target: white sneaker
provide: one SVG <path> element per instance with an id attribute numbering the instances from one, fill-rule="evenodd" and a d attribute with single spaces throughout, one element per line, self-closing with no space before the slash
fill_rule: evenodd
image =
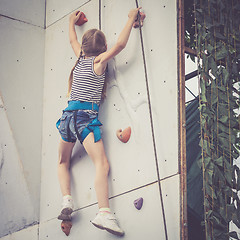
<path id="1" fill-rule="evenodd" d="M 122 236 L 124 235 L 124 231 L 119 227 L 117 220 L 111 213 L 98 213 L 94 220 L 93 219 L 92 224 L 96 227 L 101 229 L 106 230 L 111 233 L 118 236 Z"/>
<path id="2" fill-rule="evenodd" d="M 70 197 L 63 197 L 63 200 L 61 212 L 59 216 L 58 217 L 59 221 L 60 220 L 70 221 L 71 219 L 71 215 L 73 211 L 73 199 Z"/>

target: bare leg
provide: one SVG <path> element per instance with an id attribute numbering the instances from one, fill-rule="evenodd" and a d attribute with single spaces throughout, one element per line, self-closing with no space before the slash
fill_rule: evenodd
<path id="1" fill-rule="evenodd" d="M 94 137 L 93 133 L 90 133 L 85 139 L 83 143 L 83 145 L 86 151 L 93 161 L 94 164 L 96 169 L 95 184 L 95 189 L 97 197 L 98 203 L 99 208 L 109 208 L 108 189 L 108 182 L 109 164 L 105 153 L 104 146 L 102 140 L 99 141 L 95 143 L 94 141 Z"/>
<path id="2" fill-rule="evenodd" d="M 58 175 L 61 191 L 63 196 L 67 195 L 71 195 L 71 179 L 69 171 L 71 155 L 72 154 L 72 150 L 74 146 L 75 143 L 67 142 L 61 139 L 59 145 L 59 154 L 58 171 Z"/>

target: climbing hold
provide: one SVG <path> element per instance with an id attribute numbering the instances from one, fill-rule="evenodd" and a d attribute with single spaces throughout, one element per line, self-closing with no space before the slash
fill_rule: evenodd
<path id="1" fill-rule="evenodd" d="M 80 26 L 87 22 L 88 20 L 83 12 L 81 12 L 80 15 L 80 16 L 76 23 L 75 24 L 79 26 Z M 77 11 L 76 15 L 80 12 L 80 11 Z"/>
<path id="2" fill-rule="evenodd" d="M 142 207 L 143 203 L 143 198 L 142 197 L 137 199 L 134 201 L 134 205 L 139 211 Z"/>
<path id="3" fill-rule="evenodd" d="M 129 127 L 127 128 L 122 131 L 122 129 L 117 130 L 116 134 L 119 140 L 123 142 L 124 143 L 128 142 L 129 139 L 131 134 L 131 127 Z"/>
<path id="4" fill-rule="evenodd" d="M 72 227 L 72 222 L 70 221 L 65 221 L 63 220 L 61 224 L 61 228 L 62 230 L 66 235 L 67 237 L 70 233 L 70 231 Z"/>
<path id="5" fill-rule="evenodd" d="M 138 16 L 133 25 L 134 28 L 138 28 L 139 26 L 139 19 L 140 17 L 140 22 L 141 28 L 143 26 L 143 22 L 146 16 L 146 14 L 142 12 L 139 12 Z"/>

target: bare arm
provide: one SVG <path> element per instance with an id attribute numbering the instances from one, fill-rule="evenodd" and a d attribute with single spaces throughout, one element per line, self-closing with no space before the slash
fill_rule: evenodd
<path id="1" fill-rule="evenodd" d="M 133 9 L 129 12 L 128 16 L 128 20 L 125 26 L 121 32 L 116 43 L 110 50 L 99 55 L 96 59 L 96 63 L 98 62 L 101 64 L 106 65 L 108 61 L 119 53 L 125 48 L 129 38 L 132 28 L 133 24 L 135 21 L 137 17 L 138 12 L 141 7 L 138 8 L 134 9 Z"/>
<path id="2" fill-rule="evenodd" d="M 76 22 L 79 18 L 81 12 L 79 10 L 79 13 L 75 12 L 70 15 L 69 22 L 69 40 L 74 52 L 77 57 L 79 57 L 81 48 L 81 44 L 78 41 L 75 29 L 75 24 Z"/>

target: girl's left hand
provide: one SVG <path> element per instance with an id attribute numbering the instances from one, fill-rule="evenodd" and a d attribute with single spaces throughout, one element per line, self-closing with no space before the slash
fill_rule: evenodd
<path id="1" fill-rule="evenodd" d="M 128 17 L 134 20 L 134 22 L 137 18 L 139 10 L 143 7 L 139 7 L 134 9 L 133 9 L 129 11 Z"/>
<path id="2" fill-rule="evenodd" d="M 72 13 L 69 18 L 69 21 L 75 24 L 78 20 L 80 16 L 81 12 L 82 11 L 76 11 Z"/>

